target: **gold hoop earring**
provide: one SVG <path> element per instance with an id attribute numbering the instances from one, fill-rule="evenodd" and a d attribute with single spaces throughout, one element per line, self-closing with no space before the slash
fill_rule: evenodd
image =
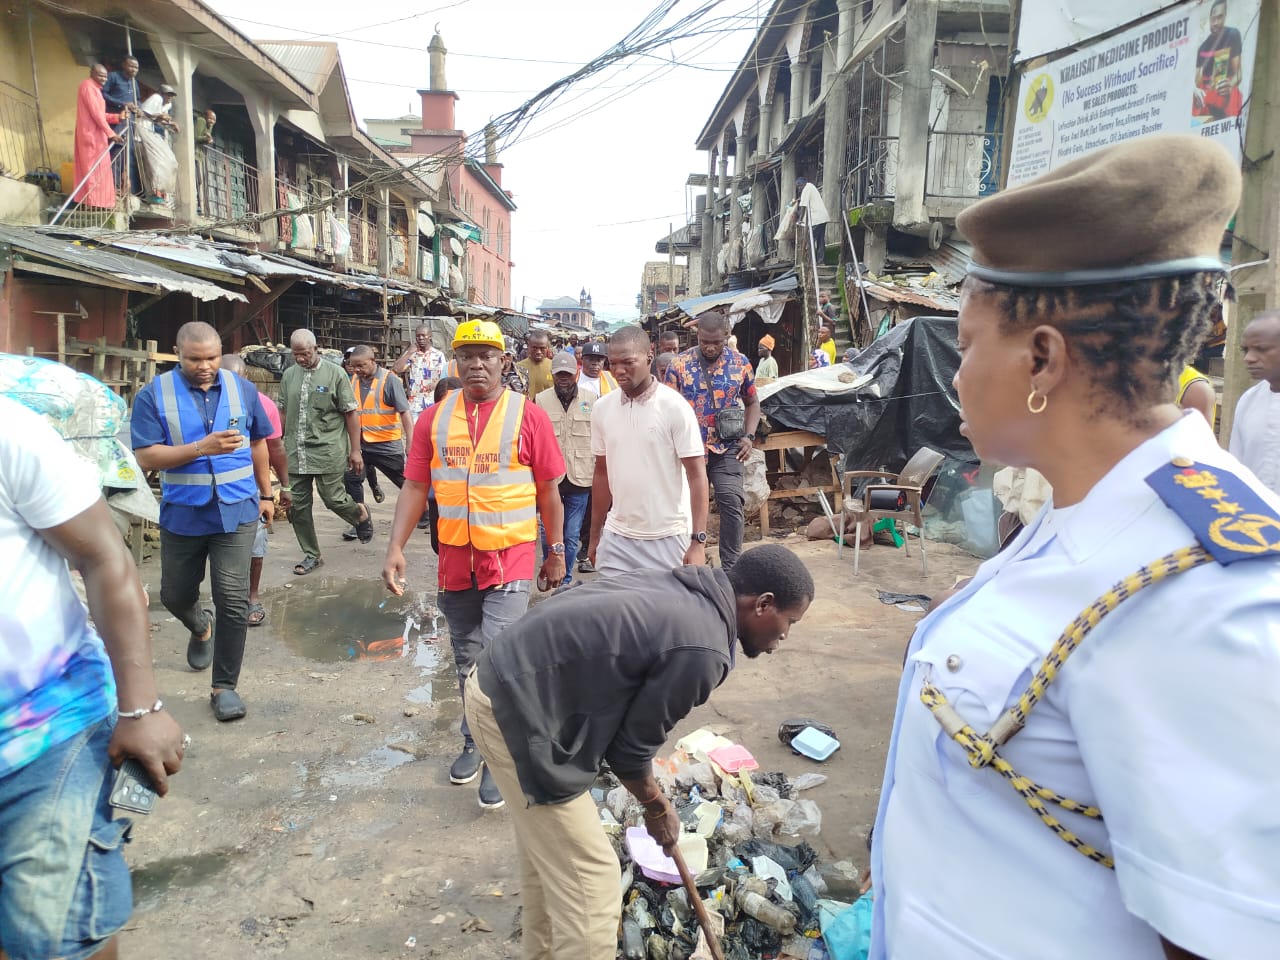
<path id="1" fill-rule="evenodd" d="M 1027 407 L 1030 413 L 1037 415 L 1043 413 L 1047 406 L 1048 400 L 1047 395 L 1041 395 L 1041 403 L 1037 406 L 1033 406 L 1033 400 L 1036 396 L 1038 391 L 1033 387 L 1027 398 Z"/>

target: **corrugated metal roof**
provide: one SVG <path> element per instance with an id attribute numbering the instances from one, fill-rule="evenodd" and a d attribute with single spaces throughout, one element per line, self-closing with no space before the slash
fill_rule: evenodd
<path id="1" fill-rule="evenodd" d="M 338 58 L 338 48 L 336 43 L 329 41 L 255 41 L 257 46 L 311 91 L 317 92 L 322 89 Z"/>
<path id="2" fill-rule="evenodd" d="M 38 262 L 65 266 L 90 275 L 114 279 L 156 291 L 187 293 L 202 301 L 221 299 L 247 301 L 243 294 L 128 254 L 107 249 L 78 238 L 69 238 L 29 228 L 0 225 L 0 241 L 9 244 L 15 253 L 14 269 L 23 270 L 22 257 L 27 256 Z"/>
<path id="3" fill-rule="evenodd" d="M 948 291 L 940 290 L 931 290 L 926 293 L 917 289 L 889 284 L 882 284 L 864 279 L 861 284 L 868 297 L 887 302 L 909 304 L 950 313 L 957 312 L 959 305 L 959 298 Z"/>

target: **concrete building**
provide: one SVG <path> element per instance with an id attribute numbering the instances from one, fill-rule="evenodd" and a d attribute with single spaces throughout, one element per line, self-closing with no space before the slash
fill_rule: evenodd
<path id="1" fill-rule="evenodd" d="M 592 296 L 583 287 L 578 298 L 562 297 L 543 301 L 536 309 L 546 323 L 572 328 L 577 328 L 583 332 L 593 331 L 595 324 L 595 312 L 592 307 Z"/>
<path id="2" fill-rule="evenodd" d="M 641 290 L 637 297 L 637 307 L 643 317 L 664 312 L 677 301 L 688 296 L 689 292 L 687 274 L 687 268 L 681 264 L 672 265 L 666 261 L 653 261 L 645 263 L 642 271 Z M 660 253 L 666 252 L 665 248 L 659 250 Z"/>
<path id="3" fill-rule="evenodd" d="M 457 127 L 455 106 L 460 97 L 448 87 L 446 65 L 447 49 L 440 34 L 436 33 L 429 44 L 430 68 L 429 87 L 420 91 L 422 115 L 365 120 L 368 130 L 395 155 L 419 166 L 425 176 L 443 176 L 445 187 L 435 205 L 436 218 L 443 223 L 446 234 L 437 245 L 437 277 L 452 296 L 488 306 L 503 307 L 510 305 L 512 258 L 511 214 L 517 209 L 511 194 L 502 187 L 503 165 L 498 162 L 496 137 L 491 129 L 485 130 L 482 161 L 469 151 L 467 134 Z"/>
<path id="4" fill-rule="evenodd" d="M 949 241 L 956 215 L 975 200 L 999 188 L 1009 9 L 1008 0 L 775 0 L 747 53 L 709 115 L 695 142 L 707 157 L 705 173 L 692 174 L 687 185 L 705 191 L 690 253 L 700 261 L 700 293 L 759 284 L 795 268 L 796 251 L 791 236 L 777 237 L 780 221 L 801 177 L 817 186 L 831 219 L 826 231 L 827 262 L 838 262 L 837 246 L 878 275 L 893 267 L 893 259 L 924 261 Z M 840 282 L 819 251 L 817 284 L 840 302 Z"/>
<path id="5" fill-rule="evenodd" d="M 31 3 L 23 15 L 0 18 L 0 224 L 8 224 L 0 266 L 0 350 L 71 357 L 73 344 L 98 341 L 93 357 L 127 355 L 126 342 L 156 341 L 168 350 L 176 327 L 188 319 L 206 320 L 222 331 L 226 345 L 286 339 L 289 330 L 305 325 L 315 329 L 324 345 L 365 341 L 389 348 L 390 318 L 399 313 L 421 313 L 438 291 L 421 281 L 418 212 L 435 200 L 436 188 L 361 131 L 355 121 L 336 44 L 286 41 L 255 43 L 197 0 L 134 0 L 126 18 L 97 0 L 69 0 L 55 12 Z M 66 201 L 74 186 L 73 158 L 77 89 L 95 61 L 116 69 L 130 53 L 139 61 L 138 92 L 142 99 L 166 82 L 178 91 L 171 113 L 179 129 L 168 135 L 176 163 L 176 186 L 160 203 L 127 194 L 112 208 L 91 208 Z M 217 113 L 210 143 L 195 143 L 196 116 Z"/>

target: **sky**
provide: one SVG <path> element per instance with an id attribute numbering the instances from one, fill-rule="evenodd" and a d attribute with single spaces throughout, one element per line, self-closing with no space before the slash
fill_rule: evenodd
<path id="1" fill-rule="evenodd" d="M 532 309 L 543 300 L 590 290 L 598 318 L 612 321 L 638 316 L 635 304 L 644 262 L 664 259 L 653 250 L 657 241 L 687 221 L 695 192 L 684 186 L 690 172 L 706 172 L 706 158 L 693 144 L 754 36 L 758 20 L 772 4 L 767 0 L 722 0 L 708 17 L 730 17 L 698 36 L 674 42 L 649 57 L 633 57 L 577 83 L 500 153 L 504 185 L 518 205 L 512 222 L 513 307 Z M 488 120 L 514 109 L 539 91 L 614 47 L 649 14 L 658 0 L 605 3 L 594 0 L 562 0 L 541 4 L 520 0 L 439 0 L 423 10 L 421 0 L 370 0 L 354 4 L 318 4 L 311 0 L 205 0 L 250 38 L 337 40 L 357 119 L 420 113 L 417 90 L 429 86 L 428 44 L 437 25 L 448 49 L 447 81 L 458 95 L 457 125 L 477 137 Z M 709 0 L 679 0 L 662 24 L 670 24 Z"/>

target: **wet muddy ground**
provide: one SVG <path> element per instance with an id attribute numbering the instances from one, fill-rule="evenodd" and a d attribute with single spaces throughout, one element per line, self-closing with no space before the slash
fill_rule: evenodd
<path id="1" fill-rule="evenodd" d="M 519 887 L 509 826 L 502 811 L 481 812 L 473 785 L 450 786 L 447 770 L 459 747 L 460 700 L 443 617 L 433 627 L 435 566 L 424 534 L 410 543 L 409 595 L 393 599 L 378 579 L 393 503 L 373 507 L 377 535 L 370 545 L 340 541 L 341 523 L 329 514 L 316 515 L 326 565 L 306 578 L 291 575 L 299 554 L 288 524 L 276 524 L 263 580 L 266 624 L 250 630 L 240 690 L 250 712 L 243 721 L 218 725 L 209 711 L 207 677 L 185 667 L 185 632 L 156 601 L 152 606 L 154 657 L 163 698 L 194 741 L 170 794 L 150 817 L 137 817 L 127 855 L 134 872 L 135 912 L 121 941 L 127 960 L 276 955 L 301 958 L 446 957 L 467 960 L 518 956 Z M 947 545 L 930 545 L 930 577 L 921 579 L 919 555 L 881 546 L 864 553 L 862 576 L 854 580 L 849 552 L 837 561 L 834 543 L 809 543 L 794 535 L 781 540 L 804 558 L 816 578 L 818 597 L 783 649 L 771 657 L 742 661 L 724 686 L 674 731 L 673 739 L 708 725 L 750 748 L 765 770 L 825 772 L 831 780 L 808 794 L 823 810 L 820 856 L 865 863 L 865 836 L 874 812 L 904 644 L 919 614 L 880 604 L 875 591 L 935 594 L 975 568 L 978 561 Z M 775 737 L 782 719 L 813 716 L 835 727 L 843 747 L 824 765 L 791 754 Z M 159 565 L 157 555 L 143 563 L 143 578 L 158 597 Z"/>

